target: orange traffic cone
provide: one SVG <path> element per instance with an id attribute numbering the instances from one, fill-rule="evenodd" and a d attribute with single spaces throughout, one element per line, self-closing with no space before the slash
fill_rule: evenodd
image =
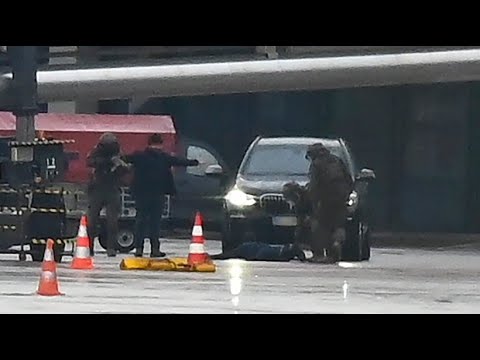
<path id="1" fill-rule="evenodd" d="M 205 238 L 203 234 L 203 220 L 200 212 L 196 212 L 195 221 L 192 232 L 192 240 L 189 248 L 188 263 L 191 265 L 203 264 L 209 262 L 210 258 L 208 254 L 205 250 Z"/>
<path id="2" fill-rule="evenodd" d="M 48 239 L 43 261 L 42 266 L 42 272 L 38 287 L 37 294 L 43 296 L 56 296 L 63 295 L 59 290 L 57 276 L 56 272 L 57 268 L 56 263 L 54 259 L 54 255 L 53 250 L 54 242 L 52 239 Z"/>
<path id="3" fill-rule="evenodd" d="M 87 231 L 87 223 L 86 216 L 83 214 L 80 224 L 75 247 L 75 251 L 73 260 L 71 264 L 71 268 L 74 269 L 86 270 L 95 268 L 92 257 L 90 255 L 90 246 L 89 239 Z"/>

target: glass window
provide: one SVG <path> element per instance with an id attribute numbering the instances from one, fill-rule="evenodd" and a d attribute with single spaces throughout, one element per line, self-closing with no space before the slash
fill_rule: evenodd
<path id="1" fill-rule="evenodd" d="M 220 165 L 214 155 L 207 150 L 198 146 L 192 145 L 187 148 L 187 159 L 195 159 L 200 162 L 199 166 L 193 167 L 188 167 L 186 171 L 190 174 L 200 176 L 204 176 L 207 168 L 212 165 Z"/>
<path id="2" fill-rule="evenodd" d="M 242 171 L 243 174 L 261 176 L 284 175 L 307 175 L 310 163 L 305 157 L 308 145 L 259 145 L 253 150 Z M 328 149 L 342 160 L 344 158 L 340 147 L 332 147 Z"/>

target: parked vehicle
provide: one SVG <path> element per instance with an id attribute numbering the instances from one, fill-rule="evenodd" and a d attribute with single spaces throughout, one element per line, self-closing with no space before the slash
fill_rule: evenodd
<path id="1" fill-rule="evenodd" d="M 370 181 L 376 177 L 371 169 L 358 170 L 349 147 L 343 139 L 333 139 L 298 137 L 299 138 L 288 137 L 266 138 L 258 137 L 249 147 L 239 168 L 234 185 L 225 196 L 224 205 L 224 220 L 222 245 L 224 250 L 233 248 L 246 241 L 254 239 L 271 243 L 287 243 L 293 241 L 294 229 L 297 224 L 294 207 L 283 198 L 282 191 L 283 185 L 293 180 L 304 186 L 308 181 L 309 161 L 304 157 L 308 146 L 315 143 L 322 143 L 335 155 L 343 160 L 355 183 L 355 190 L 351 193 L 347 205 L 349 214 L 346 220 L 347 237 L 343 250 L 343 260 L 360 261 L 370 259 L 369 226 L 367 204 L 368 186 Z M 211 176 L 219 177 L 224 172 L 220 165 L 209 169 Z"/>

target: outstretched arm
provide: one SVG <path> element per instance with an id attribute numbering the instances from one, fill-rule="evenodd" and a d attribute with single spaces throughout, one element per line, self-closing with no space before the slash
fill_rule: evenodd
<path id="1" fill-rule="evenodd" d="M 198 166 L 199 164 L 198 160 L 192 160 L 181 157 L 171 156 L 173 155 L 167 155 L 168 163 L 169 161 L 170 166 L 183 167 L 194 166 Z"/>
<path id="2" fill-rule="evenodd" d="M 123 158 L 125 162 L 132 164 L 134 164 L 139 161 L 141 156 L 138 152 L 133 152 L 135 153 L 125 155 L 121 158 Z"/>

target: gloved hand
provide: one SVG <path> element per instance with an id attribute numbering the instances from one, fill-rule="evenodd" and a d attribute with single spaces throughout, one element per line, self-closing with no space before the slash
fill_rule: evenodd
<path id="1" fill-rule="evenodd" d="M 116 156 L 111 159 L 113 164 L 113 165 L 111 168 L 111 172 L 113 172 L 117 170 L 118 168 L 122 168 L 129 169 L 130 167 L 131 166 L 124 161 L 118 156 Z"/>

